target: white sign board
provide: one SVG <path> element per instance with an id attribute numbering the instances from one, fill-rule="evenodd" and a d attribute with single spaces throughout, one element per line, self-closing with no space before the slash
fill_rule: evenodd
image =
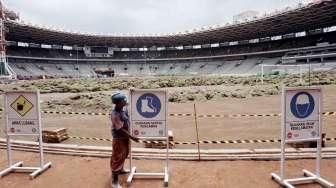
<path id="1" fill-rule="evenodd" d="M 40 127 L 39 122 L 38 96 L 37 92 L 7 92 L 6 95 L 6 99 L 5 103 L 6 103 L 7 124 L 7 134 L 12 135 L 23 135 L 27 134 L 31 135 L 34 134 L 39 135 L 39 131 Z"/>
<path id="2" fill-rule="evenodd" d="M 285 88 L 284 93 L 284 101 L 285 105 L 283 114 L 285 115 L 284 119 L 285 127 L 285 141 L 302 141 L 312 139 L 316 139 L 320 137 L 320 114 L 321 88 L 307 88 L 303 89 L 289 88 Z"/>
<path id="3" fill-rule="evenodd" d="M 166 137 L 167 132 L 166 117 L 166 90 L 130 90 L 131 113 L 131 117 L 132 135 L 141 138 L 149 138 L 162 137 Z"/>
<path id="4" fill-rule="evenodd" d="M 44 163 L 43 149 L 41 121 L 40 113 L 39 96 L 39 91 L 13 91 L 11 92 L 5 92 L 4 102 L 5 106 L 5 119 L 7 143 L 7 151 L 8 167 L 0 172 L 0 178 L 12 172 L 33 172 L 30 174 L 31 180 L 37 176 L 46 170 L 51 167 L 51 162 Z M 40 162 L 38 167 L 23 167 L 23 161 L 17 162 L 15 164 L 12 155 L 11 137 L 19 136 L 17 135 L 39 137 L 38 142 Z"/>
<path id="5" fill-rule="evenodd" d="M 321 116 L 322 108 L 322 92 L 320 87 L 300 87 L 298 88 L 283 88 L 282 97 L 282 128 L 281 151 L 280 174 L 272 173 L 272 179 L 284 187 L 290 188 L 294 188 L 294 185 L 313 183 L 317 183 L 325 187 L 331 188 L 336 186 L 334 184 L 321 177 L 320 169 L 321 165 L 321 151 L 322 140 L 321 136 L 322 124 Z M 315 174 L 303 168 L 304 177 L 296 178 L 287 178 L 285 174 L 286 170 L 285 159 L 286 161 L 286 143 L 297 142 L 303 142 L 305 141 L 316 142 L 316 167 Z"/>

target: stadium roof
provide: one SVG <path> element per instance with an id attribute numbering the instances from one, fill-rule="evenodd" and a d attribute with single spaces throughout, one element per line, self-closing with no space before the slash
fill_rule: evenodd
<path id="1" fill-rule="evenodd" d="M 161 47 L 207 44 L 236 41 L 240 41 L 275 36 L 328 27 L 336 25 L 336 0 L 321 0 L 315 3 L 311 3 L 303 7 L 267 16 L 243 23 L 239 23 L 200 31 L 196 30 L 189 32 L 163 35 L 141 36 L 120 36 L 104 35 L 88 34 L 69 32 L 48 28 L 7 20 L 6 23 L 7 30 L 6 39 L 9 41 L 14 41 L 30 43 L 67 45 L 72 46 L 76 45 L 81 46 L 111 46 L 131 48 L 135 48 L 150 47 L 154 46 Z"/>

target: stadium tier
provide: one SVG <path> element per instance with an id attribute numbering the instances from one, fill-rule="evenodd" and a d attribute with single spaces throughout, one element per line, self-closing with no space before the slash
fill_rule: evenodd
<path id="1" fill-rule="evenodd" d="M 336 1 L 322 0 L 307 5 L 244 22 L 204 30 L 157 36 L 117 36 L 74 33 L 45 28 L 7 19 L 5 23 L 6 28 L 7 52 L 8 64 L 20 79 L 29 79 L 47 77 L 91 77 L 134 76 L 187 75 L 251 75 L 260 73 L 260 64 L 274 65 L 279 64 L 302 64 L 313 63 L 321 70 L 332 70 L 336 61 Z M 264 70 L 268 72 L 278 68 L 268 67 Z"/>

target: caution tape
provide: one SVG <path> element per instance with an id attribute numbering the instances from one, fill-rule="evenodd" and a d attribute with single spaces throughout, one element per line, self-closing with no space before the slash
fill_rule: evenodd
<path id="1" fill-rule="evenodd" d="M 171 113 L 169 114 L 168 115 L 168 116 L 175 117 L 185 117 L 194 116 L 194 114 L 188 113 L 184 114 L 180 113 L 175 114 Z"/>
<path id="2" fill-rule="evenodd" d="M 201 118 L 231 118 L 248 117 L 278 117 L 282 115 L 280 114 L 232 114 L 230 115 L 199 115 L 196 117 Z"/>
<path id="3" fill-rule="evenodd" d="M 73 139 L 88 140 L 99 141 L 103 141 L 112 142 L 113 140 L 111 139 L 103 138 L 87 137 L 71 136 L 62 136 L 60 137 Z M 44 136 L 47 137 L 57 137 L 59 136 L 49 135 Z"/>
<path id="4" fill-rule="evenodd" d="M 231 118 L 250 117 L 279 117 L 282 115 L 280 114 L 275 113 L 273 114 L 232 114 L 214 115 L 210 114 L 202 115 L 197 115 L 198 118 Z M 67 115 L 65 114 L 72 115 L 84 115 L 101 116 L 105 116 L 110 114 L 108 113 L 99 113 L 79 112 L 69 112 L 51 111 L 41 111 L 45 114 L 62 114 Z M 191 113 L 169 113 L 168 116 L 173 117 L 192 117 L 195 115 Z M 325 112 L 321 114 L 324 116 L 336 116 L 336 112 Z"/>
<path id="5" fill-rule="evenodd" d="M 322 114 L 325 116 L 336 116 L 336 112 L 323 112 Z"/>
<path id="6" fill-rule="evenodd" d="M 110 114 L 108 113 L 96 113 L 80 112 L 69 112 L 53 111 L 42 111 L 42 113 L 47 114 L 57 114 L 72 115 L 84 115 L 99 116 L 105 116 Z"/>
<path id="7" fill-rule="evenodd" d="M 173 141 L 169 141 L 169 144 L 174 145 L 187 145 L 206 144 L 243 144 L 262 143 L 280 143 L 282 139 L 255 139 L 251 140 L 226 140 L 212 141 L 206 140 L 195 142 L 185 142 Z M 102 138 L 87 137 L 71 136 L 59 136 L 49 135 L 45 135 L 45 137 L 61 137 L 73 139 L 87 140 L 98 141 L 103 141 L 112 142 L 113 140 L 114 139 Z M 166 144 L 166 141 L 145 140 L 139 140 L 138 143 L 151 144 Z M 336 138 L 325 138 L 322 140 L 327 141 L 336 141 Z"/>
<path id="8" fill-rule="evenodd" d="M 277 117 L 282 115 L 280 114 L 238 114 L 222 115 L 213 115 L 207 114 L 205 115 L 197 115 L 198 118 L 223 118 L 227 117 L 231 118 L 246 117 Z M 174 117 L 185 117 L 194 116 L 194 114 L 186 113 L 188 114 L 169 114 L 169 116 Z"/>
<path id="9" fill-rule="evenodd" d="M 198 118 L 231 118 L 250 117 L 279 117 L 282 115 L 278 113 L 273 113 L 275 114 L 225 114 L 219 115 L 221 114 L 213 115 L 214 114 L 197 115 Z M 75 112 L 55 111 L 41 111 L 42 113 L 47 114 L 69 115 L 80 115 L 99 116 L 106 116 L 110 114 L 111 113 L 95 112 Z M 194 114 L 190 113 L 169 113 L 168 116 L 173 117 L 194 117 Z M 323 112 L 322 115 L 325 116 L 336 116 L 336 112 Z M 0 108 L 0 112 L 4 110 Z"/>
<path id="10" fill-rule="evenodd" d="M 228 117 L 232 118 L 245 117 L 276 117 L 281 115 L 279 114 L 240 114 L 222 115 L 212 115 L 209 114 L 205 115 L 199 115 L 196 117 L 201 118 L 219 118 Z M 109 115 L 109 113 L 97 113 L 79 112 L 69 112 L 51 111 L 42 111 L 42 113 L 47 114 L 51 114 L 78 115 L 83 115 L 102 116 Z M 191 113 L 179 113 L 173 114 L 175 113 L 169 113 L 168 116 L 173 117 L 191 117 L 195 115 Z M 326 112 L 330 115 L 334 113 L 336 116 L 336 112 Z"/>

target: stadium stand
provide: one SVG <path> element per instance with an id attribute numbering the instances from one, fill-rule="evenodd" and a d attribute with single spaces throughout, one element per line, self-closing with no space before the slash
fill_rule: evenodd
<path id="1" fill-rule="evenodd" d="M 62 31 L 52 29 L 19 22 L 18 20 L 6 19 L 5 24 L 8 32 L 6 33 L 8 62 L 10 66 L 20 79 L 30 79 L 64 77 L 66 78 L 77 77 L 93 78 L 98 77 L 129 76 L 194 75 L 251 75 L 260 73 L 260 64 L 274 65 L 279 64 L 298 64 L 317 63 L 316 67 L 320 70 L 332 70 L 336 65 L 336 26 L 336 1 L 321 0 L 306 5 L 251 20 L 203 30 L 157 36 L 117 36 L 86 34 Z M 266 72 L 277 70 L 277 68 L 267 67 Z"/>

